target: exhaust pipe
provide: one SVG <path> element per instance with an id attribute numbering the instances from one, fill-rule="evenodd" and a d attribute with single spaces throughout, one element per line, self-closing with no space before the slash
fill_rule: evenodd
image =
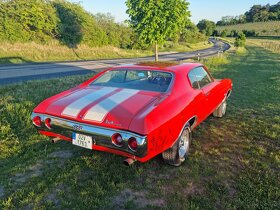
<path id="1" fill-rule="evenodd" d="M 135 161 L 136 163 L 136 160 L 131 158 L 128 158 L 124 160 L 123 163 L 123 164 L 127 166 L 131 166 Z"/>
<path id="2" fill-rule="evenodd" d="M 62 139 L 59 138 L 53 138 L 51 141 L 53 144 L 58 142 L 58 141 Z"/>

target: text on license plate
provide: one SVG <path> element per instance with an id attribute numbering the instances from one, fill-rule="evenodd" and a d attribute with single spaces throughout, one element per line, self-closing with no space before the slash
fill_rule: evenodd
<path id="1" fill-rule="evenodd" d="M 92 137 L 77 133 L 72 133 L 72 144 L 82 147 L 90 149 L 92 149 Z"/>

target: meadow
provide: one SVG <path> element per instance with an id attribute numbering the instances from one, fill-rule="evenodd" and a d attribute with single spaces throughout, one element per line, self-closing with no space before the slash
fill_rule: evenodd
<path id="1" fill-rule="evenodd" d="M 259 36 L 280 36 L 280 21 L 272 21 L 268 22 L 261 22 L 249 23 L 241 24 L 226 26 L 218 26 L 217 29 L 220 32 L 224 30 L 226 30 L 229 32 L 233 30 L 235 30 L 239 32 L 241 32 L 244 30 L 250 31 L 254 30 L 258 35 Z"/>
<path id="2" fill-rule="evenodd" d="M 75 48 L 70 48 L 66 46 L 62 45 L 57 41 L 52 41 L 45 44 L 40 44 L 35 42 L 25 43 L 16 43 L 2 42 L 0 45 L 0 64 L 17 64 L 21 63 L 42 62 L 68 61 L 87 60 L 104 59 L 140 57 L 153 55 L 153 48 L 145 50 L 129 49 L 123 49 L 116 47 L 111 46 L 95 47 L 90 47 L 84 44 L 79 45 Z M 214 44 L 204 41 L 193 44 L 184 43 L 176 44 L 172 42 L 168 42 L 164 45 L 160 46 L 159 51 L 162 52 L 184 52 L 203 49 L 211 47 Z"/>
<path id="3" fill-rule="evenodd" d="M 30 118 L 31 111 L 43 99 L 74 86 L 91 77 L 94 73 L 84 76 L 74 76 L 50 80 L 26 82 L 21 84 L 0 87 L 0 209 L 270 209 L 279 209 L 280 203 L 280 93 L 280 65 L 279 54 L 275 53 L 253 43 L 248 43 L 245 51 L 231 52 L 220 58 L 215 57 L 202 61 L 211 66 L 210 70 L 216 78 L 231 78 L 233 82 L 233 92 L 228 101 L 228 110 L 226 116 L 221 119 L 210 117 L 194 130 L 190 155 L 186 162 L 179 168 L 165 165 L 159 156 L 144 164 L 136 163 L 131 167 L 127 167 L 121 164 L 124 158 L 116 155 L 83 149 L 66 142 L 60 142 L 53 144 L 46 138 L 38 134 L 33 127 Z"/>

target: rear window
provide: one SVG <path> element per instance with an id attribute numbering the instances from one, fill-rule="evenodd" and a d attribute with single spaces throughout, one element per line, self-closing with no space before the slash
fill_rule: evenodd
<path id="1" fill-rule="evenodd" d="M 168 89 L 172 80 L 172 74 L 168 72 L 151 70 L 125 70 L 114 70 L 108 71 L 103 74 L 90 84 L 90 86 L 102 86 L 122 88 L 141 90 L 157 92 L 166 92 Z"/>

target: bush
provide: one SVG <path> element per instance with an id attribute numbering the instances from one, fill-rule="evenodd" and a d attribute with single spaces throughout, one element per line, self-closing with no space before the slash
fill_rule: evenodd
<path id="1" fill-rule="evenodd" d="M 257 36 L 257 34 L 255 30 L 243 30 L 242 32 L 244 33 L 246 37 L 252 37 Z"/>
<path id="2" fill-rule="evenodd" d="M 200 42 L 205 41 L 208 39 L 205 34 L 199 32 L 198 28 L 195 25 L 191 24 L 183 31 L 179 39 L 179 42 L 189 43 L 192 44 Z"/>
<path id="3" fill-rule="evenodd" d="M 230 35 L 230 37 L 237 37 L 238 35 L 238 31 L 234 30 L 231 30 Z"/>
<path id="4" fill-rule="evenodd" d="M 238 37 L 236 37 L 234 45 L 237 47 L 245 47 L 246 39 L 246 37 L 244 33 L 240 33 L 239 32 Z"/>
<path id="5" fill-rule="evenodd" d="M 71 48 L 75 48 L 78 44 L 85 44 L 91 47 L 110 45 L 125 48 L 131 48 L 131 38 L 133 34 L 132 30 L 127 25 L 115 23 L 114 18 L 108 14 L 104 15 L 94 16 L 82 8 L 82 6 L 78 3 L 72 3 L 65 0 L 28 0 L 30 1 L 22 0 L 0 0 L 0 41 L 19 42 L 24 43 L 34 41 L 38 43 L 45 43 L 54 39 L 58 40 L 63 44 Z"/>
<path id="6" fill-rule="evenodd" d="M 227 35 L 227 30 L 226 29 L 221 32 L 221 37 L 225 38 Z"/>
<path id="7" fill-rule="evenodd" d="M 11 0 L 7 1 L 0 1 L 0 37 L 2 41 L 8 40 L 9 41 L 16 41 L 25 42 L 30 41 L 45 42 L 56 37 L 58 32 L 57 29 L 58 17 L 56 16 L 56 12 L 52 5 L 43 0 Z"/>

